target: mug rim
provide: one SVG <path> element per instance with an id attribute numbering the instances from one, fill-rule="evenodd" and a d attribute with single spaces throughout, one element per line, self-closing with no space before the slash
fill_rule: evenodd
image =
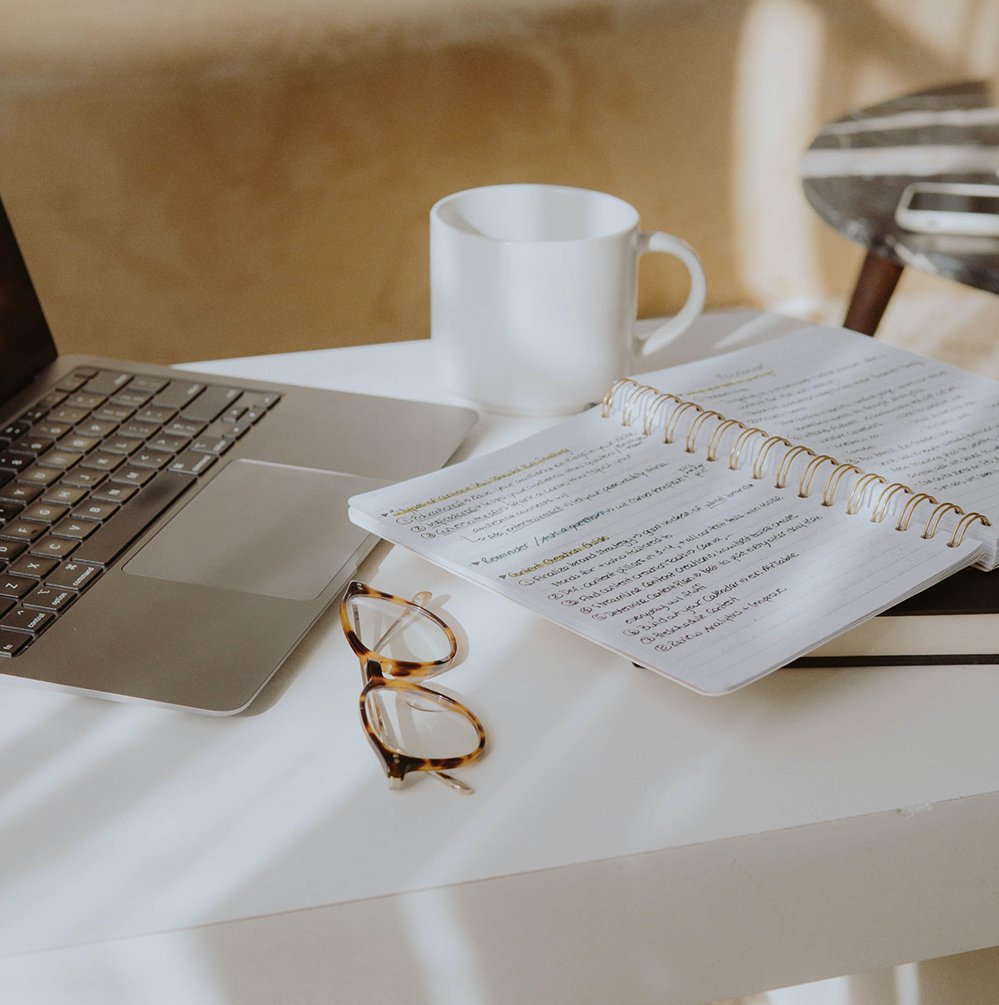
<path id="1" fill-rule="evenodd" d="M 572 244 L 618 238 L 638 230 L 640 219 L 638 210 L 624 199 L 607 192 L 574 186 L 527 182 L 523 183 L 505 183 L 477 186 L 448 194 L 435 202 L 430 211 L 430 217 L 451 231 L 461 234 L 470 239 L 474 239 L 498 245 Z M 554 191 L 581 193 L 615 203 L 630 212 L 632 219 L 630 225 L 605 233 L 572 238 L 532 239 L 498 238 L 466 230 L 451 223 L 440 215 L 440 209 L 456 200 L 481 192 L 500 189 L 542 189 Z"/>

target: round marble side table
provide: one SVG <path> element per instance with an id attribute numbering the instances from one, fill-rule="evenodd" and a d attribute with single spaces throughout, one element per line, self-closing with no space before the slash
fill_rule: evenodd
<path id="1" fill-rule="evenodd" d="M 854 112 L 822 128 L 801 160 L 800 171 L 806 198 L 819 215 L 839 232 L 868 249 L 843 326 L 873 336 L 905 265 L 999 294 L 999 237 L 915 233 L 898 227 L 893 216 L 905 187 L 913 181 L 999 183 L 999 113 L 986 82 L 967 82 L 916 93 Z"/>

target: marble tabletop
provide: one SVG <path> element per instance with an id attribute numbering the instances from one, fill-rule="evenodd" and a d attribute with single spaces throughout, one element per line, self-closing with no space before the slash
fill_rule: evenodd
<path id="1" fill-rule="evenodd" d="M 805 196 L 821 217 L 843 235 L 871 251 L 896 262 L 992 292 L 999 292 L 999 237 L 915 233 L 900 228 L 893 217 L 905 187 L 914 181 L 996 183 L 999 169 L 999 113 L 986 82 L 974 81 L 928 90 L 855 111 L 823 127 L 801 159 L 800 168 Z"/>

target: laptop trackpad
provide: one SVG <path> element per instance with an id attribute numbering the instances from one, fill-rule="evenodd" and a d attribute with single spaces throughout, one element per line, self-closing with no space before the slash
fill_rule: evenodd
<path id="1" fill-rule="evenodd" d="M 204 585 L 294 600 L 317 599 L 369 535 L 347 519 L 347 500 L 351 495 L 388 484 L 384 480 L 246 459 L 233 460 L 122 568 L 127 573 L 184 583 Z"/>

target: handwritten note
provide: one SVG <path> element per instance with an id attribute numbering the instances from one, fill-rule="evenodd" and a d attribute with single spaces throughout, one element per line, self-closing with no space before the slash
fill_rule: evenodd
<path id="1" fill-rule="evenodd" d="M 698 452 L 621 425 L 620 414 L 607 419 L 596 408 L 504 450 L 350 500 L 352 521 L 514 599 L 541 614 L 636 661 L 706 693 L 726 693 L 778 667 L 968 562 L 981 548 L 976 542 L 954 550 L 909 534 L 904 544 L 884 527 L 792 491 Z"/>
<path id="2" fill-rule="evenodd" d="M 986 562 L 996 562 L 996 532 L 999 516 L 999 387 L 995 382 L 927 358 L 900 351 L 875 340 L 837 329 L 816 328 L 722 357 L 698 362 L 641 378 L 669 382 L 667 390 L 752 425 L 885 478 L 988 516 L 994 529 L 977 524 L 970 530 L 987 544 Z M 894 505 L 903 504 L 907 496 L 898 494 Z M 867 496 L 869 506 L 878 495 L 871 491 Z"/>

